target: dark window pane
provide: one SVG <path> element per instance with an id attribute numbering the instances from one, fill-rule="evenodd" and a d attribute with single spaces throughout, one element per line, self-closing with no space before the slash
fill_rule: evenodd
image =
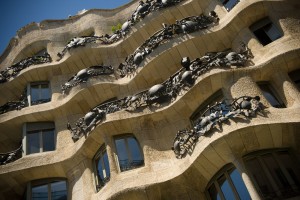
<path id="1" fill-rule="evenodd" d="M 64 181 L 59 181 L 57 182 L 51 183 L 51 200 L 67 200 L 67 189 L 66 182 Z"/>
<path id="2" fill-rule="evenodd" d="M 276 97 L 269 84 L 265 84 L 266 83 L 262 84 L 259 84 L 260 89 L 261 89 L 264 96 L 273 107 L 279 108 L 286 107 L 279 101 Z"/>
<path id="3" fill-rule="evenodd" d="M 269 23 L 271 24 L 267 24 L 264 28 L 264 30 L 272 42 L 273 41 L 274 41 L 282 36 L 278 29 L 277 28 L 273 23 Z"/>
<path id="4" fill-rule="evenodd" d="M 221 0 L 223 4 L 227 11 L 228 10 L 229 11 L 230 10 L 240 1 L 238 0 Z"/>
<path id="5" fill-rule="evenodd" d="M 50 100 L 51 96 L 50 95 L 49 85 L 47 84 L 42 84 L 41 87 L 41 99 L 45 100 L 49 100 L 48 99 Z"/>
<path id="6" fill-rule="evenodd" d="M 208 191 L 210 196 L 211 200 L 221 200 L 220 196 L 217 191 L 214 184 L 212 185 L 211 185 Z"/>
<path id="7" fill-rule="evenodd" d="M 291 72 L 290 71 L 289 75 L 292 80 L 296 85 L 298 88 L 299 91 L 300 89 L 300 70 L 296 70 Z"/>
<path id="8" fill-rule="evenodd" d="M 300 168 L 299 163 L 292 159 L 288 152 L 278 152 L 277 154 L 280 161 L 284 166 L 292 179 L 293 179 L 295 185 L 300 186 Z"/>
<path id="9" fill-rule="evenodd" d="M 128 164 L 129 160 L 128 157 L 125 143 L 125 139 L 117 139 L 115 143 L 116 143 L 117 152 L 118 156 L 118 159 L 121 171 L 123 171 L 129 168 L 129 162 Z"/>
<path id="10" fill-rule="evenodd" d="M 253 32 L 254 34 L 260 42 L 261 44 L 265 46 L 266 45 L 272 42 L 272 41 L 267 34 L 263 29 L 259 29 Z"/>
<path id="11" fill-rule="evenodd" d="M 39 89 L 39 85 L 31 85 L 30 96 L 31 94 L 31 103 L 35 104 L 34 103 L 34 102 L 39 100 L 40 98 Z"/>
<path id="12" fill-rule="evenodd" d="M 235 169 L 230 172 L 230 177 L 238 193 L 241 200 L 250 200 L 251 198 L 247 189 L 241 177 L 241 176 L 237 170 L 238 169 Z"/>
<path id="13" fill-rule="evenodd" d="M 40 185 L 42 186 L 38 186 L 32 187 L 32 200 L 48 200 L 48 185 Z"/>
<path id="14" fill-rule="evenodd" d="M 276 196 L 276 195 L 273 189 L 270 184 L 270 182 L 267 178 L 264 172 L 262 167 L 256 158 L 251 159 L 246 161 L 246 166 L 248 170 L 251 174 L 254 179 L 254 180 L 259 188 L 258 188 L 261 194 L 264 198 L 272 198 Z"/>
<path id="15" fill-rule="evenodd" d="M 43 130 L 42 134 L 43 140 L 43 150 L 44 152 L 48 151 L 52 151 L 55 150 L 55 145 L 54 130 Z"/>
<path id="16" fill-rule="evenodd" d="M 132 159 L 131 164 L 133 166 L 139 166 L 143 164 L 143 155 L 142 157 L 141 152 L 138 144 L 135 138 L 128 138 L 127 140 L 130 152 L 131 152 Z"/>
<path id="17" fill-rule="evenodd" d="M 103 171 L 102 162 L 102 158 L 100 157 L 97 161 L 97 170 L 98 178 L 102 179 L 100 180 L 103 181 L 104 179 Z"/>
<path id="18" fill-rule="evenodd" d="M 39 139 L 40 132 L 29 132 L 27 135 L 27 146 L 28 154 L 36 153 L 40 152 L 40 137 Z"/>
<path id="19" fill-rule="evenodd" d="M 108 156 L 106 150 L 103 156 L 103 160 L 105 168 L 106 176 L 106 178 L 109 178 L 110 176 L 110 170 Z"/>
<path id="20" fill-rule="evenodd" d="M 224 175 L 222 176 L 218 179 L 218 181 L 219 185 L 225 198 L 226 199 L 230 200 L 234 200 L 235 199 L 234 194 L 229 184 L 228 179 L 227 181 L 225 175 Z"/>

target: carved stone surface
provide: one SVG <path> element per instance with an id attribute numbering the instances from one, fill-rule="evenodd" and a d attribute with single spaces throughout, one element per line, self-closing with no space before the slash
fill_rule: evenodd
<path id="1" fill-rule="evenodd" d="M 118 71 L 121 77 L 134 73 L 139 65 L 145 58 L 148 55 L 156 48 L 160 45 L 171 39 L 179 34 L 187 34 L 199 30 L 207 28 L 214 23 L 218 23 L 219 19 L 216 13 L 212 11 L 209 16 L 202 15 L 198 16 L 194 16 L 188 17 L 176 22 L 176 23 L 171 25 L 163 24 L 163 29 L 159 30 L 148 39 L 132 54 L 128 56 L 125 60 L 125 62 L 120 64 Z"/>
<path id="2" fill-rule="evenodd" d="M 81 83 L 82 83 L 86 82 L 89 78 L 101 75 L 109 75 L 114 73 L 114 70 L 112 66 L 93 66 L 86 69 L 81 70 L 76 74 L 69 79 L 66 83 L 61 86 L 61 89 L 63 93 L 65 93 L 71 89 L 73 87 Z"/>
<path id="3" fill-rule="evenodd" d="M 20 71 L 32 65 L 34 65 L 46 63 L 51 62 L 52 60 L 50 56 L 46 51 L 43 56 L 34 56 L 24 59 L 17 63 L 16 63 L 2 71 L 0 71 L 0 83 L 3 83 L 8 81 L 12 78 L 16 76 Z"/>
<path id="4" fill-rule="evenodd" d="M 153 86 L 148 90 L 146 90 L 132 96 L 125 97 L 121 99 L 98 105 L 83 117 L 77 121 L 74 128 L 68 123 L 67 128 L 71 131 L 72 137 L 76 142 L 82 135 L 86 135 L 105 119 L 106 114 L 114 113 L 121 110 L 132 111 L 145 107 L 160 106 L 166 103 L 171 102 L 177 98 L 184 90 L 187 90 L 192 87 L 196 79 L 202 74 L 215 67 L 219 67 L 228 68 L 234 66 L 245 66 L 248 60 L 251 56 L 250 50 L 245 46 L 243 45 L 239 54 L 230 50 L 219 52 L 208 53 L 204 56 L 191 61 L 188 57 L 183 58 L 181 63 L 183 67 L 164 82 Z"/>
<path id="5" fill-rule="evenodd" d="M 107 34 L 100 36 L 90 36 L 76 37 L 71 39 L 68 44 L 64 47 L 63 51 L 57 54 L 59 58 L 58 60 L 62 59 L 66 52 L 71 49 L 76 47 L 83 46 L 89 43 L 98 42 L 102 44 L 111 44 L 119 40 L 127 34 L 128 34 L 132 26 L 134 25 L 142 19 L 147 15 L 153 11 L 157 10 L 174 5 L 179 3 L 184 0 L 163 0 L 159 1 L 155 0 L 146 0 L 146 2 L 140 1 L 139 4 L 129 19 L 122 24 L 121 29 L 116 31 L 112 34 L 111 35 Z"/>
<path id="6" fill-rule="evenodd" d="M 20 158 L 21 158 L 22 154 L 22 144 L 19 148 L 13 151 L 6 153 L 0 153 L 0 165 L 4 165 L 8 163 L 12 162 Z"/>
<path id="7" fill-rule="evenodd" d="M 264 114 L 262 113 L 264 106 L 260 102 L 260 97 L 258 96 L 253 97 L 247 96 L 243 96 L 233 100 L 231 104 L 227 105 L 225 101 L 221 102 L 217 102 L 212 106 L 207 108 L 202 114 L 197 121 L 193 128 L 178 131 L 174 140 L 172 149 L 174 152 L 177 158 L 182 158 L 188 153 L 192 153 L 193 149 L 198 141 L 199 137 L 207 135 L 212 129 L 217 128 L 221 129 L 223 123 L 230 119 L 250 119 L 256 116 L 257 113 Z"/>

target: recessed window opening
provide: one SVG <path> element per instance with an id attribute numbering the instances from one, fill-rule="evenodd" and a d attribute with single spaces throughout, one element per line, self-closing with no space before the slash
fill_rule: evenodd
<path id="1" fill-rule="evenodd" d="M 291 79 L 296 85 L 299 91 L 300 89 L 300 69 L 293 71 L 289 73 L 289 76 Z"/>
<path id="2" fill-rule="evenodd" d="M 265 18 L 257 22 L 250 26 L 250 29 L 263 46 L 264 46 L 276 40 L 281 37 L 282 37 L 282 34 L 272 21 L 271 22 L 269 18 Z"/>
<path id="3" fill-rule="evenodd" d="M 258 85 L 262 92 L 264 96 L 273 107 L 280 108 L 284 108 L 286 107 L 282 101 L 279 97 L 279 96 L 276 92 L 274 88 L 271 86 L 269 82 L 259 82 Z"/>
<path id="4" fill-rule="evenodd" d="M 27 195 L 27 199 L 36 200 L 67 200 L 68 193 L 67 190 L 67 182 L 64 180 L 47 179 L 45 180 L 40 180 L 31 182 L 30 187 L 29 194 Z"/>
<path id="5" fill-rule="evenodd" d="M 120 169 L 121 172 L 133 169 L 144 165 L 144 160 L 142 151 L 138 142 L 134 136 L 126 135 L 128 136 L 124 136 L 116 138 L 115 137 L 115 142 L 117 153 L 117 157 Z"/>
<path id="6" fill-rule="evenodd" d="M 48 102 L 51 101 L 51 93 L 50 89 L 49 82 L 34 82 L 29 85 L 28 95 L 28 99 L 30 103 L 30 105 L 35 105 Z"/>
<path id="7" fill-rule="evenodd" d="M 96 188 L 98 192 L 110 179 L 110 169 L 108 157 L 105 145 L 103 145 L 98 152 L 94 158 L 94 160 L 96 171 Z"/>
<path id="8" fill-rule="evenodd" d="M 251 198 L 247 189 L 241 177 L 241 176 L 237 170 L 233 165 L 227 165 L 219 171 L 212 179 L 208 185 L 206 192 L 208 199 L 215 200 L 226 200 L 228 199 L 233 200 L 237 199 L 238 200 L 250 200 Z"/>
<path id="9" fill-rule="evenodd" d="M 237 4 L 241 1 L 238 0 L 220 0 L 228 12 Z"/>

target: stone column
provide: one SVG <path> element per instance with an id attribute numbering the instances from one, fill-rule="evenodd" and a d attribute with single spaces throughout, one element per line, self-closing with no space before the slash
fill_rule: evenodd
<path id="1" fill-rule="evenodd" d="M 248 190 L 249 194 L 251 197 L 251 199 L 260 200 L 261 198 L 258 193 L 249 176 L 247 171 L 246 171 L 244 163 L 242 159 L 237 159 L 232 162 L 241 175 L 243 182 L 244 180 L 245 185 Z"/>

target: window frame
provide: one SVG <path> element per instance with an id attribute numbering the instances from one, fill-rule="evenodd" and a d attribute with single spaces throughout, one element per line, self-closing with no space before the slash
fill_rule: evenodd
<path id="1" fill-rule="evenodd" d="M 105 153 L 108 155 L 107 151 L 106 146 L 104 143 L 99 149 L 93 158 L 94 175 L 96 187 L 96 192 L 100 191 L 100 189 L 104 187 L 110 180 L 111 174 L 110 170 L 110 166 L 109 157 L 108 160 L 109 171 L 109 175 L 107 178 L 107 174 L 105 166 L 104 159 L 103 158 Z M 98 170 L 97 166 L 98 164 L 97 160 L 101 160 L 102 167 L 105 171 L 105 178 L 103 173 L 104 180 L 99 180 Z M 102 181 L 102 185 L 101 183 L 100 181 Z"/>
<path id="2" fill-rule="evenodd" d="M 145 166 L 145 161 L 143 149 L 142 149 L 140 144 L 136 137 L 132 134 L 122 134 L 124 135 L 119 135 L 114 137 L 114 143 L 116 152 L 115 156 L 116 162 L 118 166 L 119 172 L 124 172 L 132 170 Z M 142 164 L 135 167 L 136 166 L 129 167 L 128 169 L 122 170 L 121 167 L 119 160 L 118 152 L 117 147 L 116 140 L 124 139 L 125 141 L 125 145 L 126 151 L 128 158 L 129 161 L 133 161 L 132 156 L 132 152 L 130 152 L 130 151 L 127 139 L 129 138 L 133 138 L 137 142 L 138 148 L 140 152 L 142 159 L 143 163 Z"/>
<path id="3" fill-rule="evenodd" d="M 52 93 L 50 81 L 38 81 L 36 82 L 32 82 L 27 84 L 27 95 L 28 105 L 31 106 L 37 105 L 45 103 L 51 102 L 52 98 Z M 32 96 L 31 92 L 32 86 L 35 86 L 38 85 L 39 93 L 39 97 L 40 97 L 36 102 L 32 102 Z M 49 93 L 50 98 L 48 99 L 44 99 L 40 98 L 42 97 L 41 91 L 42 85 L 46 85 L 47 83 L 48 87 Z"/>
<path id="4" fill-rule="evenodd" d="M 195 126 L 197 122 L 203 113 L 208 107 L 208 106 L 212 106 L 217 102 L 227 101 L 226 100 L 222 89 L 220 89 L 214 93 L 201 103 L 189 118 L 192 126 Z"/>
<path id="5" fill-rule="evenodd" d="M 207 199 L 210 200 L 212 199 L 210 195 L 209 189 L 210 189 L 213 184 L 215 188 L 220 197 L 221 200 L 225 200 L 226 199 L 220 186 L 218 182 L 218 181 L 223 175 L 226 179 L 226 181 L 228 181 L 229 186 L 232 191 L 235 198 L 235 199 L 239 200 L 241 199 L 235 185 L 234 184 L 231 177 L 230 176 L 231 172 L 238 169 L 231 163 L 224 165 L 213 177 L 212 177 L 207 185 L 205 190 L 205 194 Z M 247 187 L 242 178 L 241 174 L 239 174 L 244 184 L 250 198 L 250 194 Z"/>
<path id="6" fill-rule="evenodd" d="M 283 37 L 284 35 L 284 34 L 276 24 L 268 17 L 269 16 L 263 18 L 259 20 L 258 20 L 249 26 L 250 31 L 251 31 L 254 36 L 259 42 L 261 45 L 266 46 L 275 41 Z M 273 40 L 272 39 L 264 29 L 265 28 L 269 25 L 272 25 L 277 31 L 277 32 L 280 36 Z M 270 40 L 271 42 L 264 44 L 263 43 L 261 38 L 257 37 L 257 34 L 253 33 L 259 30 L 260 30 L 264 31 L 264 32 Z"/>
<path id="7" fill-rule="evenodd" d="M 52 199 L 51 194 L 51 184 L 56 182 L 60 182 L 64 181 L 66 185 L 67 198 L 68 200 L 69 195 L 69 191 L 68 186 L 69 188 L 68 180 L 65 178 L 57 177 L 53 177 L 55 178 L 50 178 L 34 180 L 27 183 L 27 186 L 26 195 L 25 195 L 27 200 L 31 200 L 32 198 L 32 189 L 33 187 L 47 185 L 48 196 L 48 200 L 50 200 Z"/>
<path id="8" fill-rule="evenodd" d="M 269 103 L 272 107 L 277 108 L 286 108 L 286 106 L 282 99 L 275 88 L 273 86 L 271 83 L 272 82 L 266 81 L 259 81 L 261 82 L 257 82 L 257 84 L 264 97 Z M 271 93 L 271 94 L 274 98 L 279 104 L 278 106 L 273 106 L 269 100 L 269 98 L 268 100 L 264 94 L 264 92 L 261 87 L 262 86 L 264 86 L 268 88 Z"/>
<path id="9" fill-rule="evenodd" d="M 55 125 L 55 123 L 53 122 L 32 122 L 30 123 L 24 123 L 23 128 L 23 138 L 22 142 L 23 146 L 23 156 L 41 153 L 56 151 L 57 135 Z M 39 136 L 39 152 L 33 153 L 29 153 L 28 136 L 28 134 L 33 134 L 28 132 L 38 132 Z M 44 151 L 43 138 L 43 133 L 44 131 L 48 131 L 51 130 L 53 131 L 53 135 L 54 141 L 53 140 L 54 149 L 50 151 Z M 36 125 L 36 129 L 35 127 Z"/>
<path id="10" fill-rule="evenodd" d="M 292 152 L 288 149 L 284 148 L 285 149 L 273 149 L 256 151 L 243 156 L 243 161 L 245 164 L 246 169 L 250 178 L 254 185 L 257 192 L 259 193 L 260 197 L 264 198 L 264 196 L 262 192 L 261 193 L 261 189 L 247 166 L 247 161 L 252 159 L 256 159 L 260 164 L 260 165 L 263 169 L 262 170 L 267 179 L 267 182 L 270 182 L 269 186 L 273 189 L 275 196 L 274 198 L 291 198 L 296 197 L 300 195 L 300 191 L 297 195 L 297 190 L 299 191 L 300 187 L 300 183 L 297 188 L 296 183 L 292 184 L 294 180 L 285 168 L 285 166 L 282 161 L 281 163 L 279 157 L 277 154 L 282 152 L 287 153 L 290 157 L 291 161 L 294 161 L 294 163 L 300 164 L 299 160 L 298 160 Z M 290 186 L 290 190 L 294 191 L 297 196 L 284 196 L 284 195 L 280 189 L 280 187 L 273 176 L 271 175 L 271 171 L 266 164 L 266 161 L 262 161 L 265 159 L 262 157 L 266 155 L 271 155 L 274 160 L 279 167 L 285 178 L 288 182 Z"/>

